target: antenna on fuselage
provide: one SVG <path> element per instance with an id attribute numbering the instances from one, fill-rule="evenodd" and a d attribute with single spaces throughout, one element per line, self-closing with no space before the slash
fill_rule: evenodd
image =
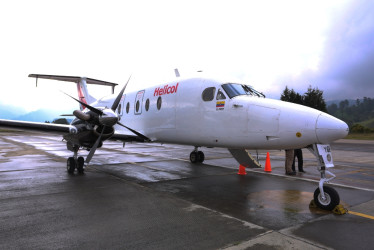
<path id="1" fill-rule="evenodd" d="M 176 69 L 178 68 L 174 69 L 176 77 L 180 77 L 180 74 L 178 69 Z"/>

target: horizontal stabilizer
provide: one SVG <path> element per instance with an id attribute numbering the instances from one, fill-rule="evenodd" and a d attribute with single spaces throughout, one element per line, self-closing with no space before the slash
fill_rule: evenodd
<path id="1" fill-rule="evenodd" d="M 107 86 L 111 86 L 112 88 L 112 93 L 114 93 L 114 87 L 118 85 L 118 84 L 105 81 L 103 81 L 95 79 L 83 77 L 71 76 L 52 75 L 34 74 L 29 74 L 29 77 L 36 78 L 36 80 L 39 79 L 44 79 L 57 80 L 62 81 L 73 82 L 78 84 L 82 79 L 85 79 L 86 83 L 89 84 L 102 85 Z"/>
<path id="2" fill-rule="evenodd" d="M 236 159 L 239 164 L 247 168 L 261 168 L 261 166 L 251 155 L 247 150 L 243 149 L 228 149 L 234 158 Z"/>

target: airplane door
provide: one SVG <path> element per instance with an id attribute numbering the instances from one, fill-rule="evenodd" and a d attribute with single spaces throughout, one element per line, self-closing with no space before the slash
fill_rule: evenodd
<path id="1" fill-rule="evenodd" d="M 136 96 L 135 101 L 135 105 L 134 103 L 135 110 L 134 108 L 135 115 L 140 115 L 142 113 L 143 99 L 145 91 L 146 90 L 141 90 L 143 91 L 139 91 Z"/>
<path id="2" fill-rule="evenodd" d="M 220 88 L 212 87 L 205 88 L 202 92 L 201 109 L 203 113 L 201 122 L 202 128 L 202 137 L 206 137 L 213 141 L 215 141 L 222 136 L 222 128 L 226 127 L 226 123 L 225 119 L 227 111 L 227 102 L 228 100 Z"/>

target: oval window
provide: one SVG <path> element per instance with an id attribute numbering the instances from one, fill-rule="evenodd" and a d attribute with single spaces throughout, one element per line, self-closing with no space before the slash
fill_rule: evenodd
<path id="1" fill-rule="evenodd" d="M 161 109 L 162 101 L 161 96 L 159 96 L 157 100 L 157 109 L 160 110 Z"/>
<path id="2" fill-rule="evenodd" d="M 136 112 L 139 112 L 139 105 L 140 107 L 139 99 L 136 103 Z"/>
<path id="3" fill-rule="evenodd" d="M 118 115 L 119 114 L 121 114 L 122 106 L 120 103 L 117 110 Z"/>
<path id="4" fill-rule="evenodd" d="M 145 110 L 148 111 L 149 109 L 150 102 L 149 99 L 147 99 L 145 105 Z"/>
<path id="5" fill-rule="evenodd" d="M 129 113 L 130 106 L 129 101 L 126 106 L 126 113 Z"/>

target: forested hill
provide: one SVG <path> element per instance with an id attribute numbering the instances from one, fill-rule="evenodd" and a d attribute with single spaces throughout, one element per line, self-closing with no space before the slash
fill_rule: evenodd
<path id="1" fill-rule="evenodd" d="M 341 101 L 337 104 L 333 103 L 327 107 L 328 113 L 344 121 L 351 127 L 357 123 L 362 123 L 369 127 L 374 128 L 374 122 L 372 127 L 368 122 L 370 119 L 374 119 L 374 99 L 366 97 L 362 99 L 357 99 L 353 105 L 350 105 L 348 100 Z"/>

